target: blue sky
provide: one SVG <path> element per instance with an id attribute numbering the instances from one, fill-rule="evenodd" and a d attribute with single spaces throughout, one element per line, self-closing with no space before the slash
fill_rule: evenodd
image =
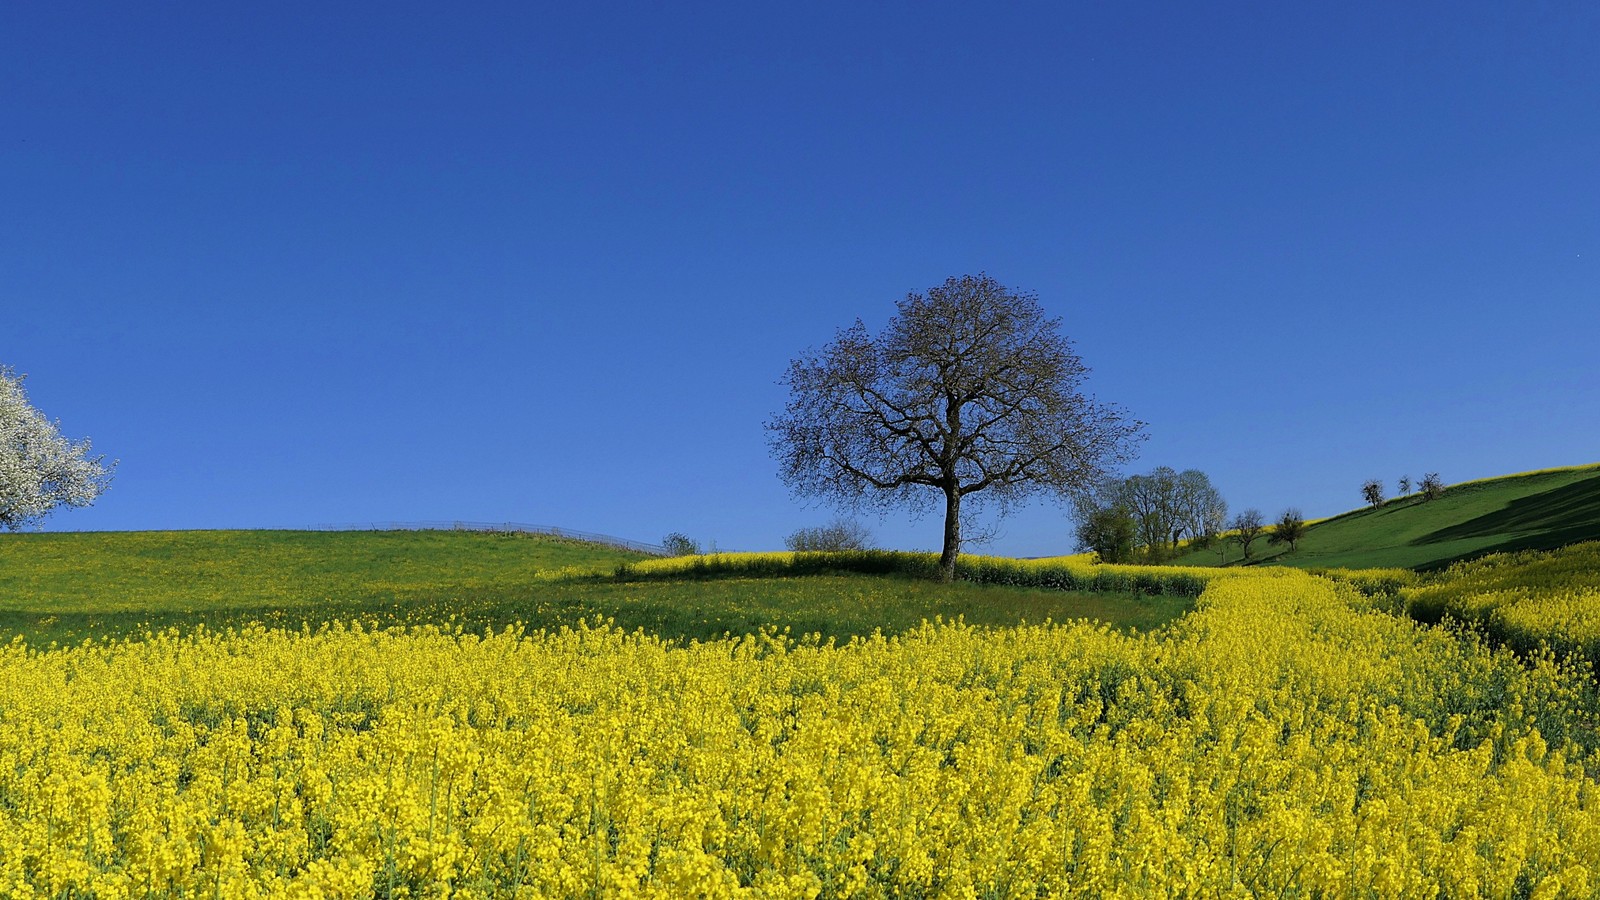
<path id="1" fill-rule="evenodd" d="M 856 319 L 879 328 L 903 295 L 979 270 L 1039 296 L 1092 369 L 1088 390 L 1150 424 L 1136 472 L 1160 465 L 1206 470 L 1233 506 L 1329 515 L 1359 505 L 1362 480 L 1438 471 L 1447 482 L 1600 459 L 1600 163 L 1600 7 L 1592 4 L 536 4 L 420 5 L 58 4 L 13 7 L 0 36 L 0 362 L 26 373 L 34 405 L 121 462 L 113 488 L 93 508 L 56 513 L 48 529 L 264 527 L 400 520 L 522 521 L 656 540 L 673 529 L 725 548 L 764 549 L 833 513 L 792 498 L 776 476 L 761 424 L 782 407 L 786 363 Z M 1035 555 L 1069 551 L 1071 525 L 1061 509 L 1042 503 L 1010 517 L 987 552 Z M 936 548 L 940 525 L 934 514 L 865 520 L 888 547 Z"/>

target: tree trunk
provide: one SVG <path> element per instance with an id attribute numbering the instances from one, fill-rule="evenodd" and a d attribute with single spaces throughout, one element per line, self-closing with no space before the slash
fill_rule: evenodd
<path id="1" fill-rule="evenodd" d="M 954 581 L 957 558 L 960 546 L 960 493 L 955 487 L 945 487 L 946 507 L 943 546 L 940 561 L 940 570 L 941 580 L 947 583 Z"/>

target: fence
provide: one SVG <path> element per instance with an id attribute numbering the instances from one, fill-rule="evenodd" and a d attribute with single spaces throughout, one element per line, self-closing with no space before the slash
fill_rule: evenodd
<path id="1" fill-rule="evenodd" d="M 431 521 L 427 522 L 381 522 L 314 525 L 304 529 L 318 531 L 400 531 L 441 530 L 495 533 L 517 533 L 555 536 L 610 546 L 658 556 L 667 556 L 667 551 L 661 546 L 609 535 L 544 525 L 510 522 L 493 523 L 456 521 Z"/>

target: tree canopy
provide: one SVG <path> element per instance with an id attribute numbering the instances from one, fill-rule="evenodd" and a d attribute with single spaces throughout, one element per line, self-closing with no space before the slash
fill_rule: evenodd
<path id="1" fill-rule="evenodd" d="M 115 463 L 106 466 L 103 456 L 90 457 L 90 441 L 72 442 L 60 435 L 59 427 L 29 403 L 21 377 L 8 367 L 0 366 L 0 529 L 17 530 L 37 523 L 60 506 L 89 506 L 108 486 Z"/>
<path id="2" fill-rule="evenodd" d="M 1275 525 L 1273 532 L 1268 537 L 1269 543 L 1276 544 L 1288 543 L 1292 552 L 1297 550 L 1299 540 L 1304 536 L 1307 527 L 1303 515 L 1298 508 L 1291 507 L 1283 511 Z"/>

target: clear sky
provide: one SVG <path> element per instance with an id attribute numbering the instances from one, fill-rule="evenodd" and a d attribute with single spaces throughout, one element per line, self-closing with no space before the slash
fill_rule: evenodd
<path id="1" fill-rule="evenodd" d="M 121 463 L 112 488 L 93 508 L 57 512 L 50 530 L 294 526 L 400 520 L 524 521 L 655 541 L 672 529 L 728 549 L 780 548 L 785 534 L 833 515 L 792 498 L 778 479 L 761 426 L 786 400 L 777 381 L 791 358 L 860 318 L 877 329 L 904 295 L 979 270 L 1040 297 L 1091 368 L 1089 391 L 1149 423 L 1137 472 L 1161 465 L 1206 470 L 1233 506 L 1329 515 L 1360 505 L 1360 482 L 1437 471 L 1447 482 L 1600 459 L 1600 3 L 498 4 L 13 3 L 0 24 L 0 362 L 26 373 L 33 404 Z M 1011 517 L 986 552 L 1038 556 L 1072 549 L 1066 513 L 1042 503 Z M 936 549 L 939 517 L 865 519 L 886 546 Z"/>

